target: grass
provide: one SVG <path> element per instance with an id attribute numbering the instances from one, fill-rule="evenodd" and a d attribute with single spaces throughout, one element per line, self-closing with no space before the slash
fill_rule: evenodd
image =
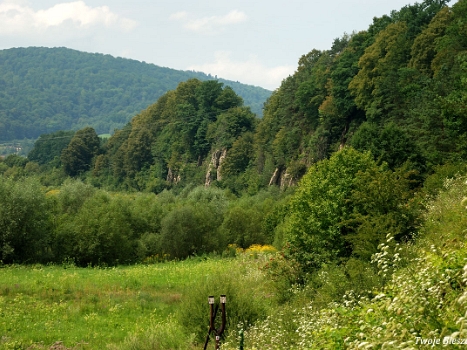
<path id="1" fill-rule="evenodd" d="M 208 276 L 238 268 L 240 259 L 209 259 L 204 261 L 193 259 L 184 261 L 122 267 L 102 268 L 78 268 L 71 265 L 57 266 L 12 266 L 0 268 L 0 349 L 50 348 L 52 344 L 60 344 L 63 348 L 88 349 L 120 348 L 120 344 L 127 344 L 131 348 L 139 348 L 132 345 L 138 337 L 150 338 L 156 332 L 160 332 L 163 324 L 176 323 L 173 318 L 182 302 L 188 286 L 195 284 L 203 284 Z M 149 327 L 155 331 L 148 335 Z M 149 344 L 149 348 L 158 348 Z"/>

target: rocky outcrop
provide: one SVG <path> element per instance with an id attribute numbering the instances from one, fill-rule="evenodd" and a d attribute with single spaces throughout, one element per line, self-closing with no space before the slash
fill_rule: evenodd
<path id="1" fill-rule="evenodd" d="M 292 175 L 287 172 L 287 168 L 282 174 L 280 180 L 280 184 L 278 185 L 282 188 L 289 187 L 295 185 L 297 182 Z"/>
<path id="2" fill-rule="evenodd" d="M 276 168 L 269 182 L 269 186 L 276 185 L 280 184 L 278 182 L 280 179 L 281 172 L 281 168 Z"/>
<path id="3" fill-rule="evenodd" d="M 222 180 L 221 172 L 221 168 L 222 164 L 225 159 L 227 154 L 227 150 L 225 148 L 221 153 L 218 159 L 218 164 L 216 172 L 217 179 L 218 181 Z"/>
<path id="4" fill-rule="evenodd" d="M 176 174 L 170 167 L 168 170 L 166 181 L 172 184 L 176 184 L 180 182 L 181 180 L 181 176 Z"/>
<path id="5" fill-rule="evenodd" d="M 298 179 L 294 178 L 291 174 L 290 175 L 285 167 L 285 169 L 280 167 L 279 167 L 277 168 L 276 168 L 269 182 L 269 186 L 276 185 L 282 188 L 293 186 L 297 184 Z"/>
<path id="6" fill-rule="evenodd" d="M 226 157 L 227 153 L 227 149 L 223 149 L 221 150 L 217 150 L 213 152 L 211 158 L 205 178 L 205 186 L 210 186 L 211 182 L 215 180 L 221 181 L 220 180 L 222 179 L 221 174 L 221 167 L 222 163 Z"/>

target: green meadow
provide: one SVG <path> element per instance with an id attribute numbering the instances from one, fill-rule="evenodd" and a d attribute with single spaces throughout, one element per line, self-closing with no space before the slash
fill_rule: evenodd
<path id="1" fill-rule="evenodd" d="M 80 268 L 73 265 L 49 266 L 21 266 L 17 265 L 0 268 L 0 349 L 49 349 L 52 345 L 59 349 L 101 349 L 150 348 L 154 349 L 185 348 L 196 342 L 196 331 L 190 334 L 180 325 L 196 320 L 196 316 L 190 315 L 192 311 L 202 313 L 199 324 L 200 333 L 209 326 L 209 310 L 207 299 L 209 293 L 225 293 L 235 306 L 239 299 L 231 283 L 244 283 L 251 286 L 242 291 L 251 293 L 248 298 L 258 299 L 264 307 L 266 285 L 255 283 L 264 277 L 258 268 L 259 259 L 245 258 L 235 258 L 189 259 L 185 261 L 105 268 Z M 190 307 L 187 315 L 182 312 L 195 299 L 198 305 Z"/>

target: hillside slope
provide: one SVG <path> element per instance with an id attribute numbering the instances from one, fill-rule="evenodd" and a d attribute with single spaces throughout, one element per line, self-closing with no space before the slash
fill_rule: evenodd
<path id="1" fill-rule="evenodd" d="M 78 129 L 90 125 L 99 133 L 110 133 L 116 128 L 121 128 L 136 114 L 146 108 L 169 90 L 174 89 L 181 82 L 193 78 L 204 80 L 215 79 L 211 76 L 198 72 L 175 70 L 133 60 L 113 57 L 109 55 L 85 53 L 65 48 L 47 48 L 31 47 L 0 50 L 0 142 L 16 139 L 35 138 L 42 134 L 62 130 Z M 245 105 L 250 106 L 257 115 L 261 114 L 263 105 L 270 94 L 268 90 L 235 82 L 219 79 L 219 81 L 233 88 L 245 101 Z"/>

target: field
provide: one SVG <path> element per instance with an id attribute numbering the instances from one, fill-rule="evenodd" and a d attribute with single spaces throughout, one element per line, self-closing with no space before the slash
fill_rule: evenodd
<path id="1" fill-rule="evenodd" d="M 253 258 L 243 262 L 238 259 L 191 259 L 184 261 L 122 267 L 102 268 L 78 268 L 73 265 L 51 266 L 12 266 L 0 268 L 0 349 L 49 349 L 53 345 L 58 349 L 106 349 L 135 348 L 135 343 L 139 344 L 155 336 L 154 332 L 172 332 L 183 334 L 185 344 L 191 344 L 195 336 L 182 331 L 176 317 L 188 293 L 192 295 L 196 285 L 210 293 L 209 285 L 214 280 L 213 276 L 227 274 L 234 270 L 246 278 L 261 278 Z M 206 299 L 206 305 L 197 305 L 197 309 L 206 311 L 206 322 L 199 327 L 207 330 L 209 324 L 207 294 L 198 298 L 202 304 Z M 222 286 L 212 286 L 212 293 L 222 290 Z"/>

